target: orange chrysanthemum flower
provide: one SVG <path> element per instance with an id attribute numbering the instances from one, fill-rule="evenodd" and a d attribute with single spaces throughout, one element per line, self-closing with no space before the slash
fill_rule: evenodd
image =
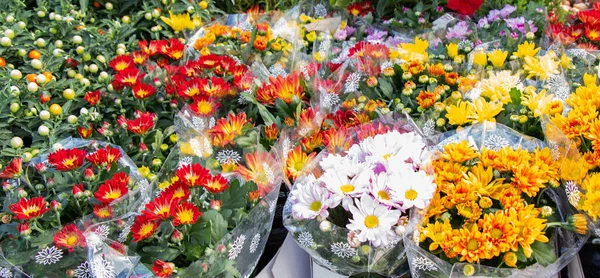
<path id="1" fill-rule="evenodd" d="M 198 163 L 194 163 L 196 164 L 191 164 L 185 165 L 181 167 L 176 171 L 176 175 L 181 182 L 187 186 L 192 187 L 196 187 L 206 183 L 206 180 L 210 177 L 210 172 Z"/>
<path id="2" fill-rule="evenodd" d="M 0 175 L 0 178 L 9 179 L 14 179 L 20 176 L 22 172 L 22 159 L 23 158 L 20 157 L 13 159 L 6 167 L 2 172 Z"/>
<path id="3" fill-rule="evenodd" d="M 165 262 L 161 260 L 156 260 L 153 264 L 151 268 L 157 277 L 163 278 L 165 277 L 169 277 L 174 274 L 173 273 L 175 269 L 175 264 L 170 262 Z"/>
<path id="4" fill-rule="evenodd" d="M 48 162 L 56 169 L 60 171 L 68 171 L 77 169 L 83 165 L 86 154 L 86 151 L 74 148 L 75 149 L 61 149 L 52 153 L 48 157 Z"/>
<path id="5" fill-rule="evenodd" d="M 190 107 L 192 111 L 201 116 L 208 117 L 213 116 L 216 111 L 221 104 L 216 102 L 215 100 L 208 97 L 196 97 L 195 99 L 194 97 L 194 102 Z"/>
<path id="6" fill-rule="evenodd" d="M 315 158 L 317 152 L 314 152 L 309 155 L 302 151 L 302 147 L 299 145 L 292 150 L 288 155 L 286 162 L 287 167 L 285 169 L 286 175 L 294 182 L 297 176 L 301 174 L 303 169 Z"/>
<path id="7" fill-rule="evenodd" d="M 236 115 L 232 113 L 229 114 L 227 118 L 220 118 L 216 123 L 214 127 L 209 131 L 212 136 L 212 142 L 214 146 L 223 147 L 233 142 L 236 136 L 241 135 L 243 131 L 243 129 L 250 126 L 245 113 L 241 112 Z"/>
<path id="8" fill-rule="evenodd" d="M 218 174 L 219 175 L 209 177 L 203 185 L 204 188 L 208 191 L 214 194 L 216 194 L 220 193 L 229 188 L 229 184 L 227 179 L 225 179 L 222 175 Z"/>
<path id="9" fill-rule="evenodd" d="M 179 204 L 176 209 L 174 213 L 174 218 L 173 225 L 176 226 L 183 225 L 194 224 L 202 214 L 196 206 L 191 203 L 187 202 L 182 202 L 184 203 Z"/>
<path id="10" fill-rule="evenodd" d="M 137 242 L 145 239 L 151 237 L 155 233 L 158 226 L 159 222 L 151 219 L 144 215 L 142 215 L 137 217 L 134 223 L 131 228 L 132 238 L 133 236 L 133 242 Z"/>
<path id="11" fill-rule="evenodd" d="M 137 65 L 141 65 L 142 64 L 148 59 L 148 55 L 141 51 L 133 51 L 131 55 L 134 63 Z"/>
<path id="12" fill-rule="evenodd" d="M 459 143 L 455 143 L 444 146 L 444 152 L 441 157 L 446 160 L 461 163 L 478 157 L 479 154 L 472 149 L 467 142 L 464 140 Z"/>
<path id="13" fill-rule="evenodd" d="M 100 204 L 94 206 L 93 213 L 95 216 L 101 219 L 106 219 L 112 217 L 112 207 L 108 205 Z"/>
<path id="14" fill-rule="evenodd" d="M 276 173 L 274 169 L 278 169 L 275 160 L 269 153 L 257 151 L 253 153 L 247 153 L 245 157 L 246 166 L 242 165 L 238 167 L 237 171 L 245 180 L 254 182 L 257 184 L 259 193 L 264 197 L 271 190 L 277 181 L 275 174 Z"/>
<path id="15" fill-rule="evenodd" d="M 85 247 L 87 246 L 85 238 L 82 231 L 74 224 L 67 224 L 58 232 L 54 235 L 53 240 L 55 245 L 60 248 L 66 248 L 70 253 L 77 247 Z"/>
<path id="16" fill-rule="evenodd" d="M 204 79 L 200 79 L 200 89 L 202 93 L 206 96 L 211 97 L 224 97 L 229 91 L 231 89 L 229 84 L 222 78 L 214 76 L 210 79 L 206 78 Z"/>
<path id="17" fill-rule="evenodd" d="M 128 55 L 119 55 L 111 61 L 109 62 L 109 66 L 115 70 L 115 71 L 120 72 L 124 70 L 134 66 L 134 63 L 132 58 Z"/>
<path id="18" fill-rule="evenodd" d="M 418 103 L 421 108 L 426 109 L 431 107 L 435 104 L 437 97 L 437 96 L 434 92 L 426 91 L 428 90 L 424 91 L 420 91 L 420 92 L 416 99 Z"/>
<path id="19" fill-rule="evenodd" d="M 491 242 L 489 240 L 489 235 L 480 231 L 477 225 L 471 225 L 471 228 L 464 227 L 456 232 L 454 234 L 452 239 L 455 243 L 453 251 L 460 256 L 460 261 L 467 261 L 470 263 L 478 262 L 482 259 L 490 259 L 492 256 L 491 252 L 492 250 Z"/>
<path id="20" fill-rule="evenodd" d="M 300 82 L 298 71 L 284 77 L 279 74 L 277 77 L 269 76 L 269 83 L 267 83 L 257 90 L 256 97 L 259 102 L 266 104 L 275 104 L 275 99 L 280 99 L 289 105 L 295 100 L 304 100 L 305 98 L 304 88 Z"/>
<path id="21" fill-rule="evenodd" d="M 268 42 L 268 40 L 266 36 L 256 36 L 253 45 L 256 50 L 261 51 L 261 52 L 266 50 Z"/>
<path id="22" fill-rule="evenodd" d="M 93 133 L 93 124 L 91 123 L 89 123 L 88 127 L 78 127 L 77 130 L 81 137 L 85 139 L 91 137 Z"/>
<path id="23" fill-rule="evenodd" d="M 16 219 L 25 220 L 37 219 L 50 210 L 48 207 L 50 205 L 45 201 L 43 197 L 35 197 L 30 199 L 22 198 L 16 203 L 10 205 L 9 207 L 10 211 L 14 214 Z"/>

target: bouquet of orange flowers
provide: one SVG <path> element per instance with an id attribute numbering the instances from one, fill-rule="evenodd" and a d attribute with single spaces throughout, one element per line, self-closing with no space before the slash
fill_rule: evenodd
<path id="1" fill-rule="evenodd" d="M 157 277 L 176 275 L 187 277 L 218 277 L 247 276 L 251 274 L 264 248 L 271 226 L 264 223 L 272 223 L 281 180 L 281 166 L 273 153 L 268 152 L 258 141 L 258 131 L 242 112 L 222 118 L 203 118 L 184 110 L 178 116 L 177 126 L 180 142 L 163 164 L 157 185 L 154 189 L 155 197 L 147 202 L 137 215 L 130 219 L 130 247 L 141 256 L 141 262 L 150 267 Z"/>
<path id="2" fill-rule="evenodd" d="M 409 250 L 408 254 L 411 270 L 419 275 L 440 276 L 517 276 L 521 277 L 539 275 L 545 277 L 553 275 L 562 269 L 577 253 L 587 238 L 587 219 L 569 208 L 564 191 L 559 190 L 561 163 L 553 150 L 537 139 L 524 136 L 500 124 L 484 122 L 450 134 L 436 147 L 437 151 L 432 154 L 430 171 L 434 172 L 437 188 L 429 207 L 423 211 L 414 234 L 405 240 Z"/>
<path id="3" fill-rule="evenodd" d="M 23 167 L 21 158 L 16 158 L 1 173 L 3 192 L 0 198 L 6 206 L 2 212 L 2 240 L 0 244 L 3 260 L 0 264 L 0 272 L 51 277 L 89 277 L 94 274 L 104 278 L 130 274 L 137 259 L 135 255 L 129 254 L 127 248 L 115 240 L 119 238 L 120 230 L 125 223 L 122 218 L 141 206 L 141 200 L 150 196 L 150 185 L 137 170 L 135 165 L 120 148 L 112 146 L 106 143 L 76 139 L 68 139 L 54 145 L 54 150 L 32 160 L 27 166 Z"/>

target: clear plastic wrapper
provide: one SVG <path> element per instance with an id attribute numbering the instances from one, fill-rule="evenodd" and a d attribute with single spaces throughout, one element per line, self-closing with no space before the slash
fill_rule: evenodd
<path id="1" fill-rule="evenodd" d="M 273 219 L 282 178 L 281 167 L 275 154 L 266 151 L 259 141 L 259 132 L 245 118 L 245 113 L 230 114 L 225 118 L 218 119 L 198 117 L 184 109 L 179 113 L 175 124 L 179 138 L 178 144 L 165 161 L 159 174 L 158 183 L 153 190 L 154 196 L 136 216 L 132 222 L 130 247 L 141 256 L 141 263 L 150 266 L 156 275 L 167 273 L 184 277 L 249 277 L 257 264 L 268 238 Z M 176 207 L 170 207 L 172 218 L 166 216 L 153 219 L 152 215 L 158 213 L 154 208 L 161 205 L 161 200 L 170 198 L 170 203 L 176 202 Z M 134 227 L 147 224 L 156 225 L 153 238 Z M 226 125 L 241 133 L 230 137 Z M 189 214 L 191 218 L 183 217 Z"/>
<path id="2" fill-rule="evenodd" d="M 529 197 L 538 198 L 531 203 L 525 203 L 523 208 L 541 205 L 541 214 L 534 209 L 525 215 L 530 219 L 526 227 L 533 229 L 542 222 L 549 228 L 543 230 L 546 238 L 538 237 L 530 246 L 522 245 L 522 240 L 514 249 L 508 248 L 507 254 L 502 252 L 495 256 L 496 260 L 490 261 L 485 257 L 487 250 L 494 250 L 503 246 L 496 244 L 478 254 L 482 260 L 500 267 L 480 265 L 478 260 L 472 261 L 471 252 L 475 253 L 484 244 L 474 241 L 468 252 L 454 251 L 459 252 L 452 262 L 441 258 L 447 250 L 441 251 L 437 245 L 429 245 L 430 252 L 425 244 L 429 243 L 431 224 L 425 229 L 418 228 L 424 223 L 439 223 L 438 225 L 448 225 L 448 229 L 456 229 L 456 225 L 460 225 L 460 217 L 449 211 L 454 209 L 451 205 L 445 214 L 452 213 L 437 220 L 431 220 L 439 211 L 428 211 L 439 206 L 432 205 L 413 219 L 411 225 L 417 225 L 413 233 L 408 233 L 405 242 L 412 275 L 418 277 L 482 277 L 486 276 L 503 277 L 549 277 L 556 274 L 569 263 L 587 240 L 585 220 L 580 218 L 576 211 L 569 207 L 565 192 L 557 184 L 553 187 L 548 185 L 540 188 L 539 196 L 534 195 L 535 191 L 528 191 L 517 182 L 511 190 L 523 190 L 520 194 L 523 199 L 510 205 L 508 199 L 499 199 L 500 204 L 496 204 L 496 197 L 491 197 L 494 201 L 492 209 L 501 204 L 505 210 L 483 210 L 484 216 L 472 224 L 472 229 L 482 229 L 477 227 L 484 227 L 480 234 L 485 235 L 486 231 L 483 223 L 496 215 L 510 215 L 509 210 L 518 209 L 522 201 Z M 541 150 L 547 145 L 540 140 L 523 135 L 503 125 L 496 123 L 485 122 L 454 131 L 445 133 L 431 155 L 431 161 L 444 157 L 446 148 L 452 144 L 464 143 L 476 152 L 482 152 L 481 160 L 491 158 L 494 152 L 500 153 L 513 150 L 526 152 L 536 156 L 545 156 L 555 162 L 546 162 L 557 171 L 549 172 L 547 179 L 558 178 L 558 173 L 561 163 L 558 159 L 562 159 L 553 148 Z M 458 244 L 464 235 L 462 229 L 460 234 L 453 234 L 449 241 Z M 478 197 L 479 204 L 486 203 L 487 193 L 483 193 L 482 197 Z M 494 166 L 492 179 L 500 177 L 501 173 L 495 173 L 498 166 Z M 506 238 L 508 229 L 500 232 L 500 238 Z M 548 222 L 543 220 L 536 222 L 532 219 L 546 218 Z M 453 154 L 450 159 L 462 159 Z M 508 196 L 505 190 L 499 196 Z M 525 250 L 529 247 L 529 256 Z M 491 180 L 491 184 L 498 182 Z M 451 225 L 443 221 L 450 221 Z M 467 162 L 471 164 L 480 162 Z M 526 167 L 538 167 L 532 165 Z M 473 175 L 472 171 L 467 175 Z M 487 190 L 493 190 L 491 186 Z"/>
<path id="3" fill-rule="evenodd" d="M 344 275 L 353 275 L 363 273 L 375 273 L 388 276 L 403 275 L 408 272 L 404 245 L 401 239 L 412 210 L 428 202 L 428 190 L 434 190 L 434 186 L 426 173 L 418 169 L 420 158 L 428 145 L 410 121 L 385 117 L 378 120 L 351 128 L 343 128 L 331 133 L 331 139 L 324 150 L 306 163 L 301 173 L 297 177 L 283 212 L 284 224 L 301 247 L 320 265 L 334 272 Z M 393 181 L 392 174 L 397 174 L 396 179 L 404 178 L 425 186 L 418 194 L 420 203 L 404 202 L 395 194 L 405 189 Z M 289 142 L 282 142 L 283 153 L 296 152 L 286 148 L 296 148 Z M 370 236 L 373 222 L 381 223 L 382 228 Z M 373 209 L 376 213 L 361 216 L 357 209 L 369 211 Z M 392 167 L 392 161 L 397 159 L 407 159 Z M 351 175 L 343 174 L 350 169 L 356 172 Z M 344 167 L 346 162 L 357 165 Z M 360 158 L 353 160 L 354 155 Z M 365 225 L 361 229 L 356 226 Z M 383 212 L 390 214 L 383 216 Z M 379 157 L 376 152 L 383 156 Z"/>
<path id="4" fill-rule="evenodd" d="M 40 155 L 32 160 L 22 170 L 19 176 L 14 175 L 4 182 L 5 193 L 4 198 L 5 207 L 3 214 L 6 221 L 2 224 L 3 238 L 0 244 L 0 254 L 2 258 L 2 277 L 63 277 L 71 275 L 75 277 L 105 277 L 128 276 L 134 273 L 132 266 L 140 258 L 118 242 L 121 228 L 126 224 L 122 219 L 126 218 L 132 211 L 136 211 L 149 196 L 151 187 L 132 161 L 121 148 L 102 142 L 69 138 L 59 142 L 61 147 Z"/>

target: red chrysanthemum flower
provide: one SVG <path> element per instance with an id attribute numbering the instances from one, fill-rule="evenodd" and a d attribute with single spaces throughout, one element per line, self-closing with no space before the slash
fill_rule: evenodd
<path id="1" fill-rule="evenodd" d="M 468 16 L 473 15 L 480 7 L 484 1 L 485 0 L 449 0 L 447 6 L 448 8 L 457 12 L 460 14 Z"/>
<path id="2" fill-rule="evenodd" d="M 165 262 L 161 260 L 156 260 L 153 265 L 151 269 L 155 274 L 158 277 L 162 278 L 171 276 L 173 273 L 175 268 L 175 264 L 170 262 Z"/>
<path id="3" fill-rule="evenodd" d="M 108 205 L 100 204 L 96 205 L 95 205 L 93 209 L 93 214 L 97 217 L 101 219 L 106 219 L 112 217 L 112 207 Z"/>
<path id="4" fill-rule="evenodd" d="M 149 218 L 143 214 L 138 216 L 135 221 L 131 228 L 132 238 L 133 236 L 133 242 L 137 242 L 153 236 L 159 224 L 159 222 Z"/>
<path id="5" fill-rule="evenodd" d="M 136 51 L 131 54 L 134 64 L 139 65 L 143 64 L 148 58 L 148 55 L 144 53 L 141 51 Z"/>
<path id="6" fill-rule="evenodd" d="M 130 67 L 116 74 L 115 77 L 114 82 L 121 86 L 126 86 L 131 87 L 135 85 L 144 75 L 144 73 L 140 73 L 139 69 L 135 67 Z"/>
<path id="7" fill-rule="evenodd" d="M 166 220 L 172 217 L 175 210 L 177 206 L 177 203 L 173 201 L 173 197 L 168 194 L 162 194 L 157 197 L 150 203 L 146 204 L 145 209 L 142 213 L 150 219 L 159 219 Z"/>
<path id="8" fill-rule="evenodd" d="M 89 127 L 83 127 L 81 126 L 77 128 L 77 130 L 80 136 L 85 139 L 91 137 L 93 133 L 93 124 L 91 123 L 89 123 Z"/>
<path id="9" fill-rule="evenodd" d="M 236 136 L 241 135 L 244 128 L 251 126 L 244 112 L 237 114 L 230 113 L 227 118 L 221 118 L 217 121 L 215 125 L 210 131 L 212 142 L 214 146 L 223 147 L 233 142 Z"/>
<path id="10" fill-rule="evenodd" d="M 122 155 L 119 149 L 111 147 L 108 144 L 105 148 L 99 149 L 95 152 L 91 153 L 86 156 L 86 160 L 97 166 L 107 167 L 109 170 L 112 164 L 120 159 Z"/>
<path id="11" fill-rule="evenodd" d="M 123 172 L 118 172 L 112 176 L 111 180 L 118 183 L 128 184 L 129 182 L 130 177 L 127 173 Z"/>
<path id="12" fill-rule="evenodd" d="M 153 113 L 147 112 L 138 112 L 138 117 L 132 120 L 127 120 L 126 122 L 128 131 L 132 132 L 132 133 L 140 135 L 144 135 L 154 127 L 154 120 L 157 116 Z"/>
<path id="13" fill-rule="evenodd" d="M 208 55 L 202 56 L 197 60 L 197 64 L 200 68 L 205 69 L 211 69 L 219 65 L 220 65 L 220 61 L 222 60 L 222 56 L 214 54 L 210 54 Z"/>
<path id="14" fill-rule="evenodd" d="M 204 117 L 209 117 L 213 115 L 220 106 L 221 105 L 214 100 L 214 99 L 207 97 L 197 97 L 195 98 L 194 99 L 194 103 L 190 106 L 191 110 L 195 112 L 197 114 Z"/>
<path id="15" fill-rule="evenodd" d="M 10 205 L 9 208 L 14 215 L 15 213 L 15 218 L 23 220 L 37 219 L 50 210 L 48 207 L 50 205 L 45 201 L 43 197 L 35 197 L 30 199 L 22 198 L 16 203 Z"/>
<path id="16" fill-rule="evenodd" d="M 201 79 L 199 78 L 191 78 L 190 80 L 182 82 L 178 85 L 177 86 L 177 91 L 179 95 L 180 96 L 184 98 L 192 98 L 200 95 L 201 93 L 200 86 L 202 85 L 201 83 Z"/>
<path id="17" fill-rule="evenodd" d="M 184 202 L 177 206 L 174 214 L 174 218 L 173 225 L 175 226 L 191 224 L 194 224 L 202 214 L 196 206 L 188 202 Z"/>
<path id="18" fill-rule="evenodd" d="M 350 14 L 354 16 L 358 16 L 362 14 L 363 13 L 363 9 L 360 3 L 354 3 L 352 4 L 347 6 L 347 9 Z"/>
<path id="19" fill-rule="evenodd" d="M 56 169 L 60 171 L 69 171 L 77 169 L 83 165 L 86 154 L 86 151 L 74 148 L 75 149 L 61 149 L 52 153 L 48 157 L 48 162 Z"/>
<path id="20" fill-rule="evenodd" d="M 184 53 L 184 49 L 185 47 L 183 43 L 177 39 L 175 38 L 171 38 L 169 42 L 169 46 L 166 50 L 165 54 L 171 58 L 171 59 L 178 60 L 182 58 Z"/>
<path id="21" fill-rule="evenodd" d="M 54 235 L 53 240 L 55 245 L 59 248 L 66 248 L 70 253 L 77 247 L 85 247 L 87 246 L 85 238 L 82 231 L 74 224 L 67 224 L 58 232 Z"/>
<path id="22" fill-rule="evenodd" d="M 130 67 L 133 67 L 134 65 L 133 59 L 128 55 L 119 55 L 111 61 L 109 62 L 109 66 L 115 70 L 115 71 L 120 72 Z"/>
<path id="23" fill-rule="evenodd" d="M 128 193 L 127 183 L 122 182 L 118 180 L 112 179 L 100 185 L 98 189 L 94 195 L 96 199 L 103 203 L 107 204 L 124 196 Z"/>
<path id="24" fill-rule="evenodd" d="M 224 178 L 221 174 L 218 174 L 207 179 L 203 186 L 206 190 L 214 194 L 216 194 L 220 193 L 228 188 L 229 188 L 228 180 Z"/>
<path id="25" fill-rule="evenodd" d="M 99 103 L 101 95 L 100 90 L 95 90 L 97 91 L 87 91 L 84 97 L 84 101 L 85 99 L 91 106 L 95 106 Z"/>
<path id="26" fill-rule="evenodd" d="M 13 159 L 2 172 L 0 175 L 0 178 L 11 179 L 12 179 L 16 178 L 20 176 L 22 172 L 22 159 L 23 158 L 20 157 Z"/>
<path id="27" fill-rule="evenodd" d="M 206 182 L 210 175 L 210 172 L 198 163 L 193 164 L 189 164 L 183 166 L 177 170 L 176 175 L 181 182 L 188 186 L 193 187 L 200 186 Z"/>
<path id="28" fill-rule="evenodd" d="M 230 89 L 230 85 L 223 79 L 219 77 L 213 76 L 210 80 L 206 78 L 200 79 L 200 89 L 202 93 L 206 96 L 211 97 L 223 97 L 228 94 Z"/>
<path id="29" fill-rule="evenodd" d="M 156 92 L 156 88 L 153 86 L 149 84 L 143 83 L 140 82 L 133 86 L 133 96 L 137 99 L 145 99 L 151 96 Z"/>
<path id="30" fill-rule="evenodd" d="M 72 195 L 76 197 L 82 196 L 80 195 L 83 194 L 84 188 L 83 184 L 74 184 L 72 188 Z"/>
<path id="31" fill-rule="evenodd" d="M 182 182 L 178 181 L 177 181 L 164 190 L 163 194 L 167 194 L 167 195 L 171 196 L 173 202 L 178 202 L 182 199 L 184 201 L 188 199 L 190 195 L 189 186 L 188 186 Z"/>

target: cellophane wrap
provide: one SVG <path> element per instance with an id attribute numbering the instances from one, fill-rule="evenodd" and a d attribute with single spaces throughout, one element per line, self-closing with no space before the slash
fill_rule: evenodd
<path id="1" fill-rule="evenodd" d="M 452 264 L 431 253 L 419 245 L 419 230 L 414 225 L 420 226 L 423 220 L 422 212 L 419 217 L 412 218 L 410 227 L 414 233 L 408 233 L 404 241 L 408 259 L 413 277 L 466 277 L 465 272 L 471 275 L 467 277 L 550 277 L 561 271 L 577 254 L 587 239 L 588 235 L 581 235 L 561 227 L 556 227 L 552 234 L 548 236 L 557 258 L 554 262 L 544 266 L 538 263 L 520 269 L 504 267 L 498 268 L 465 262 Z M 484 148 L 495 150 L 499 150 L 504 147 L 510 147 L 522 149 L 531 152 L 537 148 L 542 148 L 547 145 L 541 140 L 523 135 L 503 125 L 493 122 L 485 122 L 467 127 L 460 130 L 451 131 L 444 134 L 439 144 L 434 147 L 431 156 L 435 157 L 435 150 L 443 151 L 445 144 L 456 143 L 466 140 L 470 146 L 480 150 Z M 567 217 L 577 212 L 569 206 L 564 190 L 560 187 L 555 188 L 549 188 L 542 194 L 553 202 L 556 207 L 555 212 L 560 221 L 567 221 Z M 555 157 L 559 160 L 560 156 L 557 152 Z M 465 271 L 465 266 L 469 267 L 469 271 Z M 475 273 L 469 273 L 473 268 Z"/>
<path id="2" fill-rule="evenodd" d="M 101 174 L 109 180 L 116 172 L 124 172 L 129 174 L 128 192 L 119 198 L 107 204 L 112 210 L 111 216 L 101 218 L 90 212 L 68 223 L 62 223 L 63 228 L 76 226 L 79 236 L 77 246 L 71 251 L 57 245 L 56 238 L 62 229 L 56 226 L 41 233 L 33 230 L 29 242 L 20 237 L 11 239 L 16 231 L 15 223 L 1 225 L 4 234 L 0 247 L 0 277 L 65 277 L 69 275 L 76 277 L 128 277 L 139 272 L 148 272 L 142 267 L 135 270 L 133 266 L 139 261 L 139 257 L 122 244 L 128 234 L 121 232 L 126 225 L 124 220 L 141 206 L 144 200 L 149 198 L 151 188 L 149 182 L 142 176 L 133 162 L 120 147 L 103 142 L 71 138 L 67 138 L 59 142 L 63 149 L 77 149 L 84 150 L 89 154 L 107 147 L 116 148 L 122 155 L 110 168 Z M 49 178 L 53 178 L 54 188 L 37 194 L 30 192 L 26 199 L 41 196 L 46 197 L 48 202 L 52 200 L 60 200 L 63 212 L 68 209 L 73 209 L 74 204 L 66 201 L 65 196 L 72 194 L 71 189 L 74 182 L 73 177 L 55 169 L 48 163 L 48 155 L 56 150 L 35 157 L 24 167 L 22 176 L 17 180 L 9 181 L 21 187 L 30 182 L 45 183 L 49 189 Z M 4 212 L 8 214 L 9 199 L 16 200 L 16 190 L 6 193 Z M 77 171 L 71 172 L 75 176 L 84 176 L 83 170 L 92 165 L 86 160 Z M 93 195 L 79 199 L 79 202 L 88 202 L 94 205 L 99 203 L 98 198 Z M 31 221 L 48 221 L 56 216 L 48 217 L 55 212 L 51 210 L 38 220 Z M 36 165 L 40 168 L 42 164 L 47 168 L 41 177 L 31 175 L 39 175 Z M 89 185 L 85 181 L 83 190 L 90 191 Z M 57 196 L 54 192 L 61 192 Z"/>
<path id="3" fill-rule="evenodd" d="M 318 177 L 324 171 L 320 164 L 326 156 L 338 154 L 344 156 L 347 150 L 353 143 L 355 147 L 366 138 L 371 139 L 375 134 L 386 135 L 397 132 L 403 135 L 410 135 L 414 138 L 422 138 L 419 131 L 411 120 L 394 118 L 388 115 L 377 120 L 357 127 L 339 130 L 332 137 L 340 137 L 341 141 L 332 140 L 327 147 L 302 169 L 301 173 L 297 178 L 284 208 L 283 214 L 284 224 L 298 244 L 308 253 L 316 263 L 334 272 L 344 275 L 353 275 L 363 273 L 375 273 L 388 276 L 403 275 L 407 273 L 405 248 L 400 235 L 393 245 L 382 244 L 376 247 L 371 241 L 355 242 L 349 242 L 350 230 L 344 225 L 332 223 L 329 218 L 318 216 L 314 218 L 295 217 L 292 207 L 299 202 L 300 193 L 297 189 L 301 186 L 309 186 L 321 188 L 326 188 L 321 181 L 315 182 L 314 177 Z M 294 140 L 281 139 L 288 142 L 281 143 L 282 152 L 290 152 L 290 148 L 294 148 Z M 360 131 L 366 130 L 367 125 L 373 133 L 366 135 Z M 418 139 L 423 145 L 423 152 L 426 152 L 426 140 Z M 411 208 L 401 215 L 407 219 L 410 215 Z M 343 204 L 339 204 L 334 208 L 341 209 Z M 359 197 L 353 197 L 357 203 Z M 419 153 L 419 149 L 411 151 Z M 408 151 L 404 149 L 400 153 Z"/>
<path id="4" fill-rule="evenodd" d="M 251 129 L 244 138 L 238 138 L 235 146 L 216 147 L 211 144 L 210 135 L 211 128 L 215 126 L 215 119 L 198 117 L 186 106 L 176 117 L 176 132 L 179 137 L 178 145 L 172 151 L 165 161 L 159 174 L 159 181 L 167 181 L 175 177 L 177 169 L 183 166 L 198 163 L 207 169 L 214 175 L 220 174 L 230 182 L 239 181 L 243 187 L 246 181 L 239 172 L 217 170 L 213 169 L 220 159 L 221 152 L 235 152 L 239 154 L 238 165 L 248 165 L 245 154 L 260 154 L 263 160 L 263 165 L 269 165 L 273 171 L 268 176 L 268 182 L 261 196 L 251 209 L 240 214 L 238 218 L 227 223 L 227 232 L 216 241 L 201 246 L 206 247 L 198 259 L 185 266 L 177 265 L 177 272 L 172 275 L 180 277 L 249 277 L 253 272 L 266 244 L 275 212 L 276 205 L 282 178 L 281 168 L 275 154 L 267 152 L 259 146 L 256 128 Z M 211 214 L 211 219 L 229 219 L 218 215 L 230 209 L 231 205 L 224 201 L 219 211 L 212 209 L 205 191 L 200 198 L 204 198 L 201 204 L 193 203 L 199 206 L 203 214 L 196 224 L 205 221 L 201 218 Z M 168 247 L 163 250 L 152 250 L 154 254 L 149 254 L 147 247 L 141 248 L 146 256 L 142 255 L 142 262 L 147 265 L 151 265 L 157 256 L 164 261 L 174 261 L 179 256 L 185 255 L 175 253 L 170 257 L 161 257 L 161 252 L 171 252 L 174 247 Z M 236 201 L 246 203 L 246 195 L 234 197 L 233 193 L 228 193 L 232 202 Z M 161 193 L 160 184 L 153 187 L 153 195 L 157 196 Z M 196 245 L 190 245 L 184 240 L 181 244 L 186 245 L 187 251 Z M 167 242 L 170 234 L 160 234 L 159 237 L 167 237 Z"/>

